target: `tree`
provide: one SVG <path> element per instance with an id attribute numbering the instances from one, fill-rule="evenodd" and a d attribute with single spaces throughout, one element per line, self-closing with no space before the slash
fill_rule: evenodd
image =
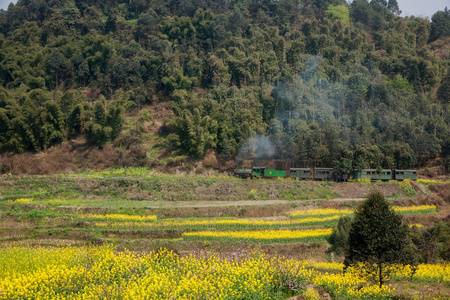
<path id="1" fill-rule="evenodd" d="M 402 11 L 400 9 L 397 0 L 389 0 L 387 6 L 388 9 L 393 13 L 397 15 L 400 15 Z"/>
<path id="2" fill-rule="evenodd" d="M 334 20 L 340 20 L 344 26 L 348 26 L 350 18 L 349 11 L 348 7 L 345 5 L 329 5 L 327 12 L 326 10 L 326 15 L 329 19 Z"/>
<path id="3" fill-rule="evenodd" d="M 350 174 L 351 174 L 353 169 L 352 165 L 352 161 L 350 158 L 342 157 L 338 160 L 333 161 L 333 166 L 336 171 L 339 175 L 340 176 L 339 180 L 344 180 L 348 179 L 349 175 Z"/>
<path id="4" fill-rule="evenodd" d="M 437 92 L 437 95 L 438 99 L 442 101 L 442 103 L 450 103 L 450 70 L 447 74 L 447 76 L 443 79 L 441 84 Z"/>
<path id="5" fill-rule="evenodd" d="M 388 274 L 388 270 L 387 265 L 397 263 L 412 263 L 414 259 L 412 248 L 407 225 L 402 223 L 402 216 L 392 210 L 381 192 L 372 192 L 363 204 L 356 209 L 354 216 L 354 220 L 351 225 L 348 241 L 348 251 L 346 255 L 344 263 L 346 267 L 359 263 L 364 263 L 365 271 L 373 275 L 379 283 L 380 287 Z"/>
<path id="6" fill-rule="evenodd" d="M 124 99 L 123 95 L 119 95 L 120 98 L 108 104 L 103 96 L 93 105 L 92 110 L 93 115 L 90 121 L 86 121 L 84 133 L 89 141 L 96 144 L 99 148 L 103 148 L 105 144 L 114 140 L 120 134 L 124 120 L 124 115 L 127 104 L 127 99 Z M 69 121 L 69 135 L 80 131 L 81 129 L 83 120 L 83 108 L 76 106 L 72 112 Z"/>
<path id="7" fill-rule="evenodd" d="M 36 122 L 37 126 L 34 127 L 39 129 L 38 134 L 36 137 L 40 149 L 46 150 L 49 147 L 62 142 L 65 136 L 64 131 L 64 117 L 62 112 L 60 108 L 54 101 L 50 100 L 45 103 L 39 110 Z"/>
<path id="8" fill-rule="evenodd" d="M 432 17 L 431 28 L 431 30 L 429 38 L 429 42 L 432 42 L 438 39 L 438 38 L 445 37 L 450 35 L 450 12 L 446 7 L 443 11 L 439 11 L 435 13 Z"/>
<path id="9" fill-rule="evenodd" d="M 349 233 L 351 226 L 352 219 L 348 216 L 344 216 L 339 219 L 337 227 L 333 229 L 332 233 L 328 239 L 328 241 L 331 245 L 329 251 L 338 254 L 343 254 L 348 251 L 348 241 Z"/>
<path id="10" fill-rule="evenodd" d="M 57 88 L 59 85 L 59 80 L 64 73 L 64 71 L 68 68 L 68 64 L 63 54 L 58 50 L 53 50 L 50 54 L 47 60 L 47 67 L 50 73 L 55 75 L 55 84 Z"/>

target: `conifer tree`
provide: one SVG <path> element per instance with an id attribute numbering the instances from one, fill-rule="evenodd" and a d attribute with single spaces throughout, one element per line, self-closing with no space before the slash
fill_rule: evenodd
<path id="1" fill-rule="evenodd" d="M 348 241 L 348 252 L 346 255 L 344 263 L 346 267 L 360 262 L 365 263 L 364 266 L 366 272 L 373 275 L 379 283 L 380 287 L 388 274 L 386 266 L 390 264 L 399 263 L 414 263 L 414 257 L 407 225 L 402 224 L 402 216 L 398 214 L 389 206 L 381 192 L 374 192 L 369 195 L 367 200 L 355 211 L 354 220 L 351 225 Z"/>

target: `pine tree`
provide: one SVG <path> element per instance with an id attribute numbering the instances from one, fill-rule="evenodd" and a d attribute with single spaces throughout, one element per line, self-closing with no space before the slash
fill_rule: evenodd
<path id="1" fill-rule="evenodd" d="M 374 192 L 369 195 L 367 200 L 355 211 L 354 220 L 351 225 L 348 241 L 348 252 L 346 255 L 344 263 L 346 267 L 360 262 L 364 263 L 365 271 L 372 274 L 377 280 L 381 288 L 385 278 L 388 274 L 386 266 L 390 264 L 399 263 L 413 263 L 414 259 L 412 248 L 407 225 L 402 224 L 402 216 L 398 214 L 390 208 L 382 193 L 378 192 Z"/>

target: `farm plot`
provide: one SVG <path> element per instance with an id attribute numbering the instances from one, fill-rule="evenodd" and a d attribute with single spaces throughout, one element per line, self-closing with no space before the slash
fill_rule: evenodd
<path id="1" fill-rule="evenodd" d="M 170 251 L 164 250 L 147 253 L 138 253 L 118 251 L 111 245 L 75 247 L 71 246 L 49 247 L 34 247 L 14 246 L 0 249 L 0 265 L 5 266 L 0 276 L 0 299 L 130 299 L 284 299 L 293 295 L 302 295 L 307 299 L 320 299 L 316 289 L 323 289 L 334 298 L 343 299 L 393 299 L 396 290 L 390 285 L 376 286 L 358 268 L 350 268 L 342 273 L 342 264 L 319 263 L 311 261 L 302 261 L 277 257 L 270 257 L 259 251 L 240 252 L 233 258 L 222 258 L 215 254 L 200 253 L 196 255 L 180 256 Z M 411 280 L 415 282 L 438 282 L 449 284 L 450 264 L 437 264 L 435 265 L 420 265 L 417 272 Z M 396 266 L 397 273 L 392 276 L 393 280 L 402 280 L 401 276 L 411 278 L 411 266 Z M 427 297 L 432 299 L 445 298 L 448 291 L 444 290 Z M 322 270 L 332 270 L 331 274 Z"/>
<path id="2" fill-rule="evenodd" d="M 289 219 L 277 220 L 257 220 L 213 218 L 202 220 L 157 220 L 155 216 L 118 216 L 114 218 L 110 215 L 84 215 L 79 218 L 91 221 L 91 225 L 98 229 L 146 231 L 175 230 L 182 232 L 180 237 L 187 241 L 212 240 L 225 241 L 230 240 L 238 242 L 265 243 L 303 242 L 324 241 L 331 233 L 331 227 L 336 225 L 341 216 L 354 214 L 352 209 L 313 209 L 311 210 L 298 210 L 288 213 Z M 421 206 L 394 207 L 395 210 L 404 215 L 429 214 L 436 213 L 438 209 L 433 205 L 419 205 Z"/>

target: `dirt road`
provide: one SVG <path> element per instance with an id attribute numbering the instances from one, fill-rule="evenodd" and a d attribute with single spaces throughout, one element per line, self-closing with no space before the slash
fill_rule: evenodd
<path id="1" fill-rule="evenodd" d="M 290 204 L 299 206 L 308 203 L 313 203 L 317 201 L 333 201 L 338 202 L 353 201 L 357 202 L 365 200 L 363 198 L 337 198 L 335 199 L 326 200 L 322 199 L 300 200 L 252 200 L 230 201 L 170 201 L 162 202 L 158 205 L 152 206 L 148 206 L 148 208 L 169 208 L 192 207 L 214 207 L 247 206 L 260 206 L 271 205 Z"/>

